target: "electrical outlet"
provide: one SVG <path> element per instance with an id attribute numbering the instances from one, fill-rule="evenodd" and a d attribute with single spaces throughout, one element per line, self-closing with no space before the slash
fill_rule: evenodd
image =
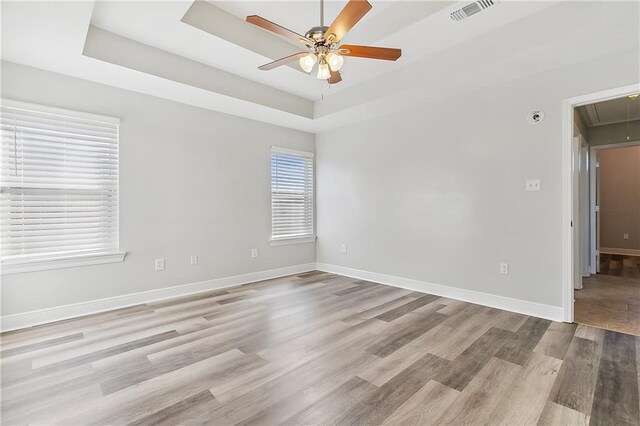
<path id="1" fill-rule="evenodd" d="M 258 258 L 258 250 L 257 248 L 253 248 L 252 250 L 251 248 L 251 258 Z"/>
<path id="2" fill-rule="evenodd" d="M 346 254 L 347 252 L 347 245 L 346 243 L 342 243 L 340 247 L 340 250 L 342 254 Z"/>
<path id="3" fill-rule="evenodd" d="M 540 191 L 541 187 L 540 183 L 540 179 L 529 179 L 527 180 L 526 181 L 526 191 Z"/>
<path id="4" fill-rule="evenodd" d="M 628 240 L 629 238 L 629 234 L 625 233 L 624 235 L 623 233 L 623 238 L 624 240 Z"/>
<path id="5" fill-rule="evenodd" d="M 509 264 L 507 263 L 500 263 L 500 273 L 503 274 L 508 275 L 509 273 Z"/>
<path id="6" fill-rule="evenodd" d="M 196 255 L 192 255 L 190 259 L 190 261 L 191 265 L 195 265 L 198 264 L 198 256 Z"/>
<path id="7" fill-rule="evenodd" d="M 164 271 L 165 269 L 165 259 L 163 258 L 158 258 L 156 259 L 155 260 L 155 271 Z"/>

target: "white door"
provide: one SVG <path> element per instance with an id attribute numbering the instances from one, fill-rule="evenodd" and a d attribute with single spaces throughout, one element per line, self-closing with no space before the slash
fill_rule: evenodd
<path id="1" fill-rule="evenodd" d="M 595 261 L 596 273 L 600 273 L 600 216 L 601 218 L 599 207 L 600 209 L 600 172 L 598 150 L 594 150 L 595 152 L 595 165 L 596 165 L 594 173 L 595 175 L 595 213 L 594 217 L 595 227 L 595 242 L 593 250 L 595 255 Z"/>
<path id="2" fill-rule="evenodd" d="M 580 134 L 580 167 L 579 176 L 580 182 L 579 186 L 580 196 L 580 205 L 579 209 L 580 225 L 579 229 L 580 237 L 581 265 L 581 269 L 582 277 L 590 277 L 591 252 L 590 229 L 590 211 L 589 188 L 589 148 L 583 136 Z"/>
<path id="3" fill-rule="evenodd" d="M 574 250 L 573 251 L 573 277 L 574 289 L 582 289 L 581 251 L 580 248 L 580 206 L 580 137 L 573 137 L 573 145 L 572 172 L 573 198 L 572 202 L 573 218 L 571 230 Z"/>

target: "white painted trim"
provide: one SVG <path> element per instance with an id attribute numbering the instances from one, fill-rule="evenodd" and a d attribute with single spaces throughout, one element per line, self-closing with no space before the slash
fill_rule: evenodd
<path id="1" fill-rule="evenodd" d="M 285 148 L 274 146 L 272 146 L 271 151 L 273 153 L 277 153 L 294 155 L 301 156 L 309 158 L 314 158 L 315 154 L 314 152 L 304 151 Z"/>
<path id="2" fill-rule="evenodd" d="M 640 249 L 615 248 L 601 247 L 600 249 L 600 253 L 603 254 L 626 255 L 633 256 L 640 256 Z"/>
<path id="3" fill-rule="evenodd" d="M 589 155 L 589 179 L 590 219 L 590 271 L 589 269 L 590 274 L 596 274 L 599 269 L 598 243 L 597 232 L 598 230 L 597 225 L 598 221 L 596 207 L 596 193 L 597 175 L 598 171 L 596 166 L 597 160 L 596 152 L 590 146 Z"/>
<path id="4" fill-rule="evenodd" d="M 310 243 L 315 243 L 316 239 L 315 235 L 311 236 L 298 237 L 288 238 L 273 238 L 269 240 L 270 246 L 278 246 L 295 244 Z"/>
<path id="5" fill-rule="evenodd" d="M 480 292 L 400 277 L 355 269 L 341 266 L 322 263 L 317 263 L 316 270 L 328 272 L 387 285 L 449 298 L 533 316 L 556 321 L 563 321 L 563 307 L 547 305 Z"/>
<path id="6" fill-rule="evenodd" d="M 574 316 L 574 292 L 573 275 L 575 266 L 572 222 L 576 221 L 573 206 L 573 158 L 576 154 L 573 145 L 574 108 L 586 104 L 604 101 L 640 92 L 640 82 L 634 84 L 570 98 L 563 100 L 563 106 L 562 171 L 563 180 L 562 226 L 563 253 L 562 257 L 563 267 L 562 281 L 563 295 L 563 318 L 565 322 L 573 322 Z"/>
<path id="7" fill-rule="evenodd" d="M 1 262 L 0 270 L 0 274 L 5 275 L 23 273 L 46 270 L 93 265 L 99 264 L 123 262 L 127 252 L 116 252 L 114 253 L 104 253 L 84 254 L 57 258 L 41 259 L 33 259 L 29 261 L 25 261 L 14 263 Z"/>
<path id="8" fill-rule="evenodd" d="M 101 115 L 79 111 L 60 108 L 14 100 L 12 99 L 4 99 L 0 99 L 0 104 L 13 107 L 26 109 L 49 113 L 69 116 L 106 123 L 115 124 L 120 124 L 120 119 L 116 117 Z"/>
<path id="9" fill-rule="evenodd" d="M 613 148 L 622 148 L 636 146 L 640 145 L 640 141 L 624 141 L 626 142 L 621 142 L 608 144 L 596 145 L 589 147 L 593 150 L 597 150 Z"/>
<path id="10" fill-rule="evenodd" d="M 567 322 L 573 322 L 573 300 L 574 296 L 573 271 L 574 265 L 573 252 L 574 254 L 572 225 L 573 219 L 573 182 L 572 178 L 573 164 L 572 160 L 573 148 L 573 135 L 571 130 L 574 123 L 574 105 L 568 99 L 563 102 L 564 116 L 562 146 L 562 157 L 563 167 L 562 182 L 563 188 L 562 211 L 562 240 L 563 250 L 562 254 L 563 274 L 563 320 Z"/>
<path id="11" fill-rule="evenodd" d="M 179 297 L 219 289 L 236 286 L 253 282 L 307 272 L 315 270 L 315 263 L 308 263 L 299 265 L 215 279 L 153 290 L 78 303 L 23 313 L 4 316 L 0 318 L 0 331 L 9 331 L 62 320 L 126 307 L 149 302 Z"/>
<path id="12" fill-rule="evenodd" d="M 580 284 L 582 289 L 582 278 L 590 276 L 591 260 L 591 232 L 590 228 L 591 218 L 589 189 L 590 187 L 590 166 L 589 147 L 584 135 L 580 134 L 580 173 L 579 177 L 580 181 L 579 203 L 581 211 L 580 220 L 580 230 L 581 234 L 579 235 L 580 245 L 581 271 Z M 584 199 L 580 197 L 583 195 L 582 190 L 583 185 L 585 190 Z"/>

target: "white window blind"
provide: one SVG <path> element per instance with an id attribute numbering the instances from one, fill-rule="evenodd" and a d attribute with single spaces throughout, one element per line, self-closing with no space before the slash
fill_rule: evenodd
<path id="1" fill-rule="evenodd" d="M 0 198 L 1 206 L 0 229 L 1 241 L 0 256 L 4 265 L 115 252 L 118 248 L 118 141 L 119 123 L 117 119 L 3 100 L 0 110 L 1 144 Z"/>
<path id="2" fill-rule="evenodd" d="M 303 152 L 284 149 L 273 147 L 271 155 L 272 220 L 272 240 L 314 236 L 314 162 L 313 153 Z"/>

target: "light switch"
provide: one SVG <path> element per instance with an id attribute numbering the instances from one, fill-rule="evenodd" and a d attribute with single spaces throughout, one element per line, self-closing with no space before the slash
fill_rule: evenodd
<path id="1" fill-rule="evenodd" d="M 251 257 L 254 258 L 258 258 L 258 250 L 257 248 L 253 248 L 252 250 L 251 248 Z"/>
<path id="2" fill-rule="evenodd" d="M 540 191 L 541 187 L 540 183 L 540 179 L 529 179 L 527 180 L 526 181 L 526 191 Z"/>
<path id="3" fill-rule="evenodd" d="M 163 258 L 159 258 L 155 259 L 155 270 L 158 271 L 163 271 L 165 268 L 165 259 Z"/>

